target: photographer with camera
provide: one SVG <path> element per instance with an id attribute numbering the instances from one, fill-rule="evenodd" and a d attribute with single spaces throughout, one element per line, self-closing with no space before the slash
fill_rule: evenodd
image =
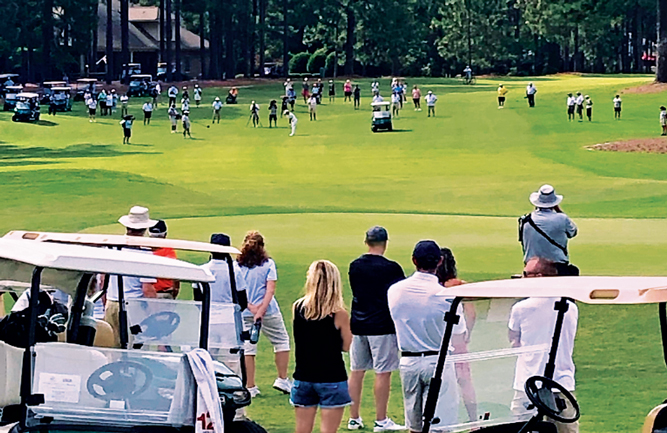
<path id="1" fill-rule="evenodd" d="M 250 117 L 252 120 L 253 127 L 255 128 L 260 125 L 260 121 L 259 112 L 260 108 L 258 104 L 257 105 L 255 101 L 252 101 L 250 107 Z"/>

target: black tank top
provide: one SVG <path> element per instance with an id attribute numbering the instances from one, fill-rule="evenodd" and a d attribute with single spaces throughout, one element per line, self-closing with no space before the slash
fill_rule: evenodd
<path id="1" fill-rule="evenodd" d="M 297 304 L 294 314 L 293 331 L 294 335 L 296 368 L 293 376 L 295 380 L 317 383 L 334 383 L 346 381 L 347 375 L 342 353 L 342 338 L 340 330 L 335 327 L 333 315 L 320 320 L 307 320 L 303 315 L 303 309 L 301 304 Z"/>

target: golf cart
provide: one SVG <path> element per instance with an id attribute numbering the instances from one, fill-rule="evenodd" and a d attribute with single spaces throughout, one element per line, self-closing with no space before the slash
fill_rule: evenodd
<path id="1" fill-rule="evenodd" d="M 36 93 L 32 93 L 22 92 L 17 95 L 17 100 L 12 119 L 15 122 L 30 122 L 39 121 L 40 115 L 40 102 L 39 104 L 40 96 Z"/>
<path id="2" fill-rule="evenodd" d="M 3 98 L 4 102 L 3 107 L 3 111 L 13 111 L 16 106 L 16 102 L 18 101 L 17 95 L 23 91 L 23 85 L 15 85 L 13 86 L 7 86 L 5 89 L 5 93 Z"/>
<path id="3" fill-rule="evenodd" d="M 19 76 L 18 74 L 0 74 L 0 96 L 3 95 L 7 86 L 11 86 L 16 85 L 17 80 Z"/>
<path id="4" fill-rule="evenodd" d="M 71 96 L 71 87 L 52 87 L 51 91 L 54 101 L 56 111 L 60 111 L 64 112 L 67 111 L 71 111 L 72 107 Z"/>
<path id="5" fill-rule="evenodd" d="M 131 75 L 127 95 L 131 97 L 134 96 L 138 97 L 142 97 L 151 96 L 152 92 L 155 88 L 155 84 L 152 80 L 152 76 L 148 74 L 142 74 L 138 75 Z"/>
<path id="6" fill-rule="evenodd" d="M 575 302 L 604 305 L 659 303 L 663 337 L 667 337 L 667 318 L 665 314 L 667 299 L 667 277 L 542 277 L 480 282 L 444 288 L 439 295 L 450 299 L 451 305 L 445 316 L 445 332 L 424 410 L 424 433 L 435 429 L 455 432 L 473 429 L 485 433 L 557 432 L 553 420 L 564 424 L 576 422 L 580 415 L 579 405 L 566 384 L 557 382 L 559 351 L 568 329 L 567 311 L 576 311 Z M 517 320 L 513 313 L 515 305 L 521 300 L 541 300 L 545 340 L 529 346 L 511 345 L 507 336 L 509 319 Z M 447 371 L 451 372 L 455 369 L 464 368 L 469 372 L 468 382 L 473 391 L 461 392 L 467 413 L 452 413 L 452 389 L 442 392 L 447 386 Z M 456 326 L 463 316 L 462 303 L 474 308 L 476 320 L 468 338 L 468 351 L 463 353 L 451 352 Z M 521 378 L 530 374 L 523 366 L 537 359 L 537 365 L 545 365 L 542 375 Z M 526 404 L 512 404 L 517 392 L 525 393 Z M 664 430 L 654 429 L 645 433 L 658 433 Z M 664 405 L 653 411 L 665 412 Z M 661 421 L 664 429 L 665 416 L 664 412 Z"/>
<path id="7" fill-rule="evenodd" d="M 122 82 L 126 84 L 128 83 L 128 79 L 135 75 L 138 75 L 142 73 L 142 68 L 141 64 L 137 63 L 129 63 L 124 65 L 122 75 Z"/>
<path id="8" fill-rule="evenodd" d="M 371 103 L 373 110 L 372 125 L 371 129 L 373 132 L 377 132 L 381 130 L 393 131 L 392 118 L 390 107 L 391 103 L 388 101 L 379 101 Z"/>
<path id="9" fill-rule="evenodd" d="M 97 92 L 96 87 L 98 84 L 98 80 L 94 78 L 82 78 L 77 80 L 75 84 L 74 91 L 75 89 L 74 101 L 83 101 L 85 93 L 87 92 L 91 93 L 91 95 L 96 97 Z"/>
<path id="10" fill-rule="evenodd" d="M 243 408 L 251 404 L 250 394 L 245 387 L 246 380 L 244 359 L 243 340 L 249 338 L 248 332 L 243 332 L 241 311 L 237 301 L 233 263 L 230 255 L 240 253 L 236 248 L 207 243 L 170 239 L 98 234 L 56 233 L 13 231 L 6 234 L 3 239 L 113 248 L 141 248 L 146 249 L 169 248 L 185 251 L 226 254 L 232 285 L 233 304 L 213 303 L 208 326 L 207 348 L 216 363 L 216 377 L 218 384 L 218 392 L 224 417 L 225 429 L 234 433 L 251 432 L 260 433 L 265 432 L 260 426 L 246 418 Z M 119 316 L 120 330 L 120 347 L 151 352 L 165 348 L 185 353 L 200 344 L 200 331 L 191 325 L 197 322 L 202 314 L 201 306 L 206 305 L 204 284 L 198 284 L 201 302 L 178 300 L 148 299 L 129 299 L 121 303 L 127 308 L 121 308 Z M 103 292 L 110 282 L 106 278 Z M 118 283 L 119 294 L 124 291 Z"/>
<path id="11" fill-rule="evenodd" d="M 42 95 L 41 104 L 44 105 L 49 103 L 51 95 L 53 94 L 53 89 L 57 87 L 67 87 L 67 82 L 63 81 L 50 81 L 44 82 L 42 84 L 43 91 L 42 89 Z"/>
<path id="12" fill-rule="evenodd" d="M 167 76 L 167 63 L 161 62 L 157 64 L 157 70 L 156 79 L 159 80 L 165 81 Z"/>

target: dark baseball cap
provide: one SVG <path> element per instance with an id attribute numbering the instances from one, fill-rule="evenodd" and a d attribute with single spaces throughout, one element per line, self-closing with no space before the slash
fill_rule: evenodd
<path id="1" fill-rule="evenodd" d="M 231 240 L 229 236 L 225 234 L 221 233 L 216 233 L 212 234 L 210 239 L 210 243 L 225 246 L 231 246 Z"/>
<path id="2" fill-rule="evenodd" d="M 418 262 L 431 263 L 435 263 L 436 266 L 441 257 L 441 253 L 440 248 L 436 242 L 432 240 L 422 240 L 417 243 L 413 251 L 412 255 Z"/>
<path id="3" fill-rule="evenodd" d="M 367 231 L 365 241 L 368 242 L 384 242 L 388 241 L 388 235 L 387 231 L 384 227 L 380 226 L 374 226 Z"/>
<path id="4" fill-rule="evenodd" d="M 165 221 L 163 220 L 158 220 L 156 224 L 152 227 L 149 228 L 149 233 L 152 235 L 161 235 L 167 233 L 167 226 Z"/>

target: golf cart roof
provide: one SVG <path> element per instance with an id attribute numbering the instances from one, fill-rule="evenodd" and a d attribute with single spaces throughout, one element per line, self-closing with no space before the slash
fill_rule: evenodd
<path id="1" fill-rule="evenodd" d="M 119 251 L 110 249 L 76 245 L 66 245 L 42 242 L 32 242 L 24 240 L 3 239 L 0 242 L 0 275 L 6 279 L 28 281 L 25 275 L 30 275 L 33 267 L 38 267 L 63 271 L 73 271 L 77 273 L 98 273 L 172 279 L 199 282 L 211 282 L 215 279 L 206 269 L 183 261 L 132 251 Z M 73 293 L 75 286 L 60 288 L 66 291 Z M 15 278 L 20 275 L 24 278 Z"/>
<path id="2" fill-rule="evenodd" d="M 78 79 L 77 82 L 86 83 L 95 83 L 99 81 L 95 78 L 80 78 L 82 79 Z"/>
<path id="3" fill-rule="evenodd" d="M 40 98 L 40 95 L 36 93 L 26 92 L 22 92 L 17 95 L 18 98 L 25 98 L 27 99 Z"/>
<path id="4" fill-rule="evenodd" d="M 71 91 L 72 88 L 71 87 L 61 86 L 51 87 L 52 92 L 53 91 Z"/>
<path id="5" fill-rule="evenodd" d="M 64 81 L 46 81 L 48 82 L 43 82 L 43 86 L 52 86 L 50 87 L 56 86 L 60 86 L 65 85 L 68 83 Z"/>
<path id="6" fill-rule="evenodd" d="M 5 89 L 10 90 L 22 90 L 23 88 L 23 86 L 21 85 L 15 85 L 11 86 L 6 86 Z"/>
<path id="7" fill-rule="evenodd" d="M 0 80 L 11 78 L 14 78 L 19 76 L 19 74 L 8 73 L 6 74 L 0 74 Z"/>
<path id="8" fill-rule="evenodd" d="M 536 297 L 549 298 L 564 297 L 590 304 L 643 304 L 667 302 L 667 277 L 646 277 L 640 276 L 630 277 L 588 276 L 577 277 L 556 277 L 528 278 L 488 281 L 468 284 L 442 289 L 440 296 L 474 298 L 521 298 Z"/>
<path id="9" fill-rule="evenodd" d="M 373 102 L 369 105 L 376 107 L 374 106 L 387 106 L 391 105 L 391 102 L 389 101 L 379 101 L 377 102 Z"/>
<path id="10" fill-rule="evenodd" d="M 129 77 L 132 79 L 143 79 L 145 78 L 152 79 L 152 75 L 148 74 L 134 74 Z"/>
<path id="11" fill-rule="evenodd" d="M 137 247 L 154 248 L 170 248 L 178 250 L 206 252 L 211 253 L 234 254 L 240 254 L 240 251 L 234 247 L 194 241 L 145 237 L 117 235 L 95 234 L 65 233 L 33 232 L 23 231 L 11 231 L 5 235 L 2 239 L 36 240 L 46 242 L 52 242 L 74 244 L 93 246 Z"/>

